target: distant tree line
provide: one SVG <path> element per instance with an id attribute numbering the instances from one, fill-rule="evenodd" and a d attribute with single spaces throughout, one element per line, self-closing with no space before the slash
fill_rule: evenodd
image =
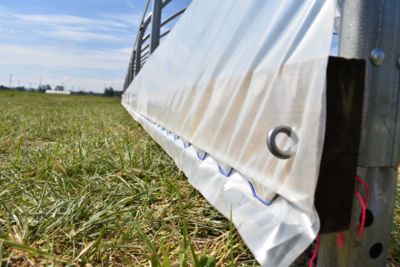
<path id="1" fill-rule="evenodd" d="M 0 85 L 0 90 L 7 90 L 22 91 L 27 91 L 27 90 L 26 88 L 22 86 L 18 87 L 10 88 L 6 86 Z"/>
<path id="2" fill-rule="evenodd" d="M 111 86 L 107 88 L 105 88 L 103 95 L 109 97 L 121 97 L 123 92 L 122 91 L 118 91 L 114 90 Z"/>
<path id="3" fill-rule="evenodd" d="M 105 88 L 104 92 L 102 93 L 98 93 L 90 91 L 71 91 L 72 96 L 73 95 L 89 95 L 96 96 L 117 97 L 121 97 L 123 92 L 115 90 L 110 86 L 110 87 Z M 45 85 L 40 85 L 37 89 L 33 88 L 25 88 L 24 86 L 16 87 L 12 87 L 12 88 L 2 85 L 0 85 L 0 90 L 6 90 L 21 91 L 32 92 L 45 93 L 46 90 L 52 90 L 52 87 L 48 84 L 43 84 Z M 60 85 L 58 85 L 53 89 L 56 91 L 63 91 L 65 90 L 64 86 Z"/>

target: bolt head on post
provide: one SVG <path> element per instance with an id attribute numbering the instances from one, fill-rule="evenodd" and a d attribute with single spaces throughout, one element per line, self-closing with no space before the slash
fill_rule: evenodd
<path id="1" fill-rule="evenodd" d="M 376 48 L 371 51 L 370 58 L 373 64 L 377 66 L 379 66 L 383 64 L 385 58 L 385 54 L 383 50 L 380 48 Z"/>
<path id="2" fill-rule="evenodd" d="M 400 71 L 400 57 L 398 57 L 397 62 L 397 67 Z"/>

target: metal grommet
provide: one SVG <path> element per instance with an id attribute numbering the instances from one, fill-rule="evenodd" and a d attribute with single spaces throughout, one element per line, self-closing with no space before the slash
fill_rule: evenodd
<path id="1" fill-rule="evenodd" d="M 299 140 L 297 134 L 293 131 L 291 127 L 287 126 L 278 126 L 274 128 L 268 133 L 267 141 L 267 145 L 271 153 L 276 157 L 280 159 L 288 159 L 292 157 L 296 152 L 296 146 Z M 286 150 L 281 150 L 276 143 L 276 138 L 278 134 L 279 134 L 282 133 L 286 135 L 290 138 L 291 138 L 294 144 L 289 148 Z"/>

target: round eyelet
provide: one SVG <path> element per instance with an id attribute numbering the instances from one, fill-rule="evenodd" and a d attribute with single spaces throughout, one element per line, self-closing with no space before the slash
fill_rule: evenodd
<path id="1" fill-rule="evenodd" d="M 278 126 L 274 128 L 268 133 L 267 142 L 267 144 L 268 148 L 272 154 L 276 157 L 280 159 L 288 159 L 292 157 L 296 152 L 297 144 L 299 140 L 298 136 L 297 135 L 290 126 Z M 292 139 L 293 144 L 289 149 L 285 150 L 280 149 L 276 143 L 276 137 L 282 133 L 286 135 L 290 138 Z"/>

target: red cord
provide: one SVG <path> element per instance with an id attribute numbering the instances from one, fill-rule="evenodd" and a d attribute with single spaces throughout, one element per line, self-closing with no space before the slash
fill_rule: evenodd
<path id="1" fill-rule="evenodd" d="M 355 194 L 356 194 L 360 202 L 362 209 L 362 215 L 360 224 L 359 229 L 359 236 L 362 237 L 363 235 L 364 230 L 365 226 L 366 214 L 366 204 L 360 193 L 356 190 L 355 189 Z"/>
<path id="2" fill-rule="evenodd" d="M 360 226 L 359 227 L 359 236 L 362 237 L 364 231 L 366 219 L 366 213 L 369 197 L 369 187 L 366 181 L 361 178 L 358 176 L 356 176 L 357 181 L 364 186 L 365 195 L 364 199 L 361 194 L 356 190 L 355 189 L 355 194 L 356 194 L 360 202 L 362 210 Z"/>
<path id="3" fill-rule="evenodd" d="M 320 242 L 320 236 L 318 235 L 317 237 L 315 246 L 312 257 L 311 258 L 309 263 L 309 267 L 313 267 L 313 263 L 315 260 L 317 256 L 319 248 Z"/>
<path id="4" fill-rule="evenodd" d="M 337 234 L 338 248 L 341 249 L 343 248 L 344 241 L 343 232 L 338 232 Z"/>
<path id="5" fill-rule="evenodd" d="M 358 232 L 360 237 L 362 237 L 365 228 L 366 218 L 366 211 L 368 203 L 369 197 L 369 187 L 367 182 L 357 175 L 356 178 L 357 182 L 361 184 L 364 188 L 365 193 L 365 197 L 363 198 L 361 194 L 355 188 L 355 193 L 360 202 L 362 210 L 361 219 L 361 220 Z M 344 237 L 343 232 L 338 232 L 337 235 L 338 248 L 342 250 L 344 243 Z"/>
<path id="6" fill-rule="evenodd" d="M 356 176 L 356 180 L 361 184 L 363 185 L 365 192 L 365 196 L 364 201 L 366 204 L 367 205 L 369 198 L 369 187 L 366 181 L 361 178 L 358 176 Z"/>

